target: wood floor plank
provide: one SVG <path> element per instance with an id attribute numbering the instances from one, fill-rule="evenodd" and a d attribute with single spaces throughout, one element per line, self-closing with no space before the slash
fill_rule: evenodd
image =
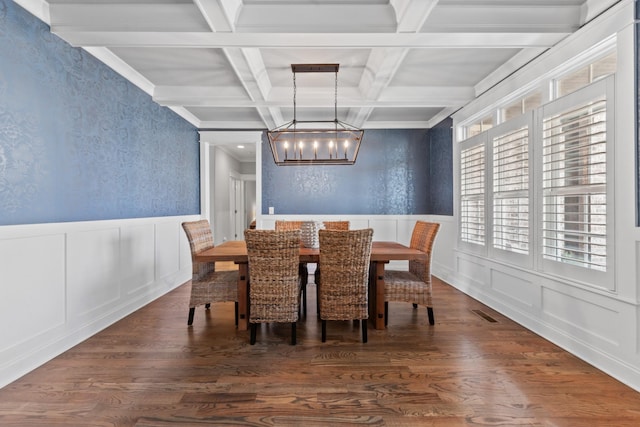
<path id="1" fill-rule="evenodd" d="M 429 325 L 425 308 L 414 310 L 410 304 L 391 303 L 389 324 L 386 330 L 369 329 L 369 343 L 361 343 L 360 325 L 349 322 L 329 322 L 326 344 L 320 341 L 320 326 L 315 313 L 315 284 L 309 284 L 308 316 L 298 321 L 298 345 L 290 346 L 290 324 L 263 325 L 259 329 L 255 346 L 249 345 L 248 332 L 235 330 L 233 303 L 214 304 L 210 310 L 197 309 L 192 327 L 186 326 L 189 284 L 173 291 L 0 390 L 0 426 L 127 426 L 131 427 L 272 426 L 545 426 L 640 426 L 640 394 L 514 322 L 436 279 L 434 283 L 435 326 Z"/>

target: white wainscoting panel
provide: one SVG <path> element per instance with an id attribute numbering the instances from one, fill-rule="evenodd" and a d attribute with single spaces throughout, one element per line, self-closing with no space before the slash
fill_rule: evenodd
<path id="1" fill-rule="evenodd" d="M 432 254 L 432 274 L 446 281 L 452 277 L 454 272 L 454 247 L 456 240 L 456 236 L 455 223 L 453 217 L 449 216 L 430 216 L 424 220 L 441 224 L 436 238 Z"/>
<path id="2" fill-rule="evenodd" d="M 68 321 L 76 323 L 82 322 L 83 318 L 96 316 L 96 311 L 103 307 L 113 305 L 120 297 L 120 287 L 119 268 L 120 252 L 119 231 L 117 227 L 76 232 L 67 233 L 67 287 Z"/>
<path id="3" fill-rule="evenodd" d="M 530 311 L 534 307 L 539 307 L 540 293 L 540 287 L 535 285 L 531 280 L 527 280 L 515 272 L 498 270 L 492 268 L 490 271 L 490 283 L 491 287 L 497 294 L 496 296 L 504 301 L 508 304 L 514 304 Z"/>
<path id="4" fill-rule="evenodd" d="M 487 275 L 488 268 L 479 260 L 472 257 L 464 256 L 458 253 L 455 258 L 456 260 L 455 272 L 460 278 L 464 279 L 465 283 L 471 284 L 479 287 L 486 286 L 488 282 Z"/>
<path id="5" fill-rule="evenodd" d="M 191 262 L 188 242 L 181 227 L 182 222 L 201 218 L 190 216 L 48 224 L 40 224 L 0 227 L 0 324 L 5 325 L 0 331 L 0 388 L 9 383 L 190 279 L 191 275 Z"/>
<path id="6" fill-rule="evenodd" d="M 123 286 L 123 292 L 129 295 L 145 291 L 153 284 L 155 277 L 155 230 L 153 224 L 143 224 L 139 225 L 131 226 L 121 228 L 120 243 L 120 252 L 121 278 Z"/>
<path id="7" fill-rule="evenodd" d="M 155 243 L 156 259 L 156 278 L 159 279 L 170 276 L 179 271 L 180 265 L 180 252 L 179 239 L 180 233 L 184 233 L 183 228 L 176 228 L 174 223 L 170 221 L 156 222 L 156 239 Z"/>
<path id="8" fill-rule="evenodd" d="M 618 330 L 621 326 L 619 312 L 603 304 L 607 302 L 611 306 L 611 301 L 602 300 L 600 303 L 595 295 L 581 292 L 572 292 L 569 288 L 563 291 L 543 286 L 542 295 L 543 319 L 569 333 L 573 337 L 587 343 L 601 347 L 620 346 Z"/>
<path id="9" fill-rule="evenodd" d="M 18 345 L 31 340 L 35 340 L 52 329 L 63 325 L 65 321 L 65 270 L 64 257 L 65 239 L 62 233 L 49 235 L 0 240 L 0 322 L 3 326 L 0 330 L 0 362 L 18 356 L 22 350 Z"/>

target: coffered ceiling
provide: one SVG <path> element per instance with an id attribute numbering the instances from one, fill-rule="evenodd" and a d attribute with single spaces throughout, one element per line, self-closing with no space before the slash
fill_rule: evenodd
<path id="1" fill-rule="evenodd" d="M 618 1 L 611 0 L 167 0 L 15 0 L 22 6 L 51 26 L 51 31 L 72 45 L 84 48 L 151 95 L 157 103 L 169 107 L 200 129 L 264 129 L 274 127 L 293 119 L 293 77 L 290 64 L 321 63 L 339 63 L 337 104 L 339 119 L 363 128 L 426 128 L 434 125 L 573 32 Z M 301 120 L 334 119 L 335 75 L 331 73 L 297 73 L 297 118 Z"/>

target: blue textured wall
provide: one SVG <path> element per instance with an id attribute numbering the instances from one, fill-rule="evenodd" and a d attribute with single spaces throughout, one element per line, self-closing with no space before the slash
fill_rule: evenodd
<path id="1" fill-rule="evenodd" d="M 453 216 L 453 158 L 452 131 L 453 121 L 449 118 L 430 129 L 429 136 L 429 214 L 446 215 Z"/>
<path id="2" fill-rule="evenodd" d="M 262 199 L 263 213 L 268 213 L 268 207 L 273 206 L 276 214 L 428 214 L 428 191 L 429 149 L 428 130 L 394 130 L 366 130 L 356 163 L 352 166 L 275 166 L 265 133 L 262 144 L 263 172 L 263 192 Z"/>
<path id="3" fill-rule="evenodd" d="M 199 213 L 199 146 L 197 129 L 168 109 L 155 104 L 149 96 L 83 50 L 74 48 L 50 33 L 49 27 L 9 0 L 0 0 L 0 225 L 111 219 L 178 215 Z"/>

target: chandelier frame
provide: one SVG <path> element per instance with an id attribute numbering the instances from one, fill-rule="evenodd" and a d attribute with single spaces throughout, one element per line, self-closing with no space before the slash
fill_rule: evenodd
<path id="1" fill-rule="evenodd" d="M 355 164 L 362 140 L 364 131 L 337 118 L 337 74 L 339 70 L 339 64 L 291 64 L 294 90 L 293 95 L 294 119 L 267 132 L 274 161 L 278 166 L 289 165 L 351 165 Z M 334 120 L 301 121 L 297 119 L 296 91 L 297 93 L 296 76 L 300 72 L 335 72 Z"/>

